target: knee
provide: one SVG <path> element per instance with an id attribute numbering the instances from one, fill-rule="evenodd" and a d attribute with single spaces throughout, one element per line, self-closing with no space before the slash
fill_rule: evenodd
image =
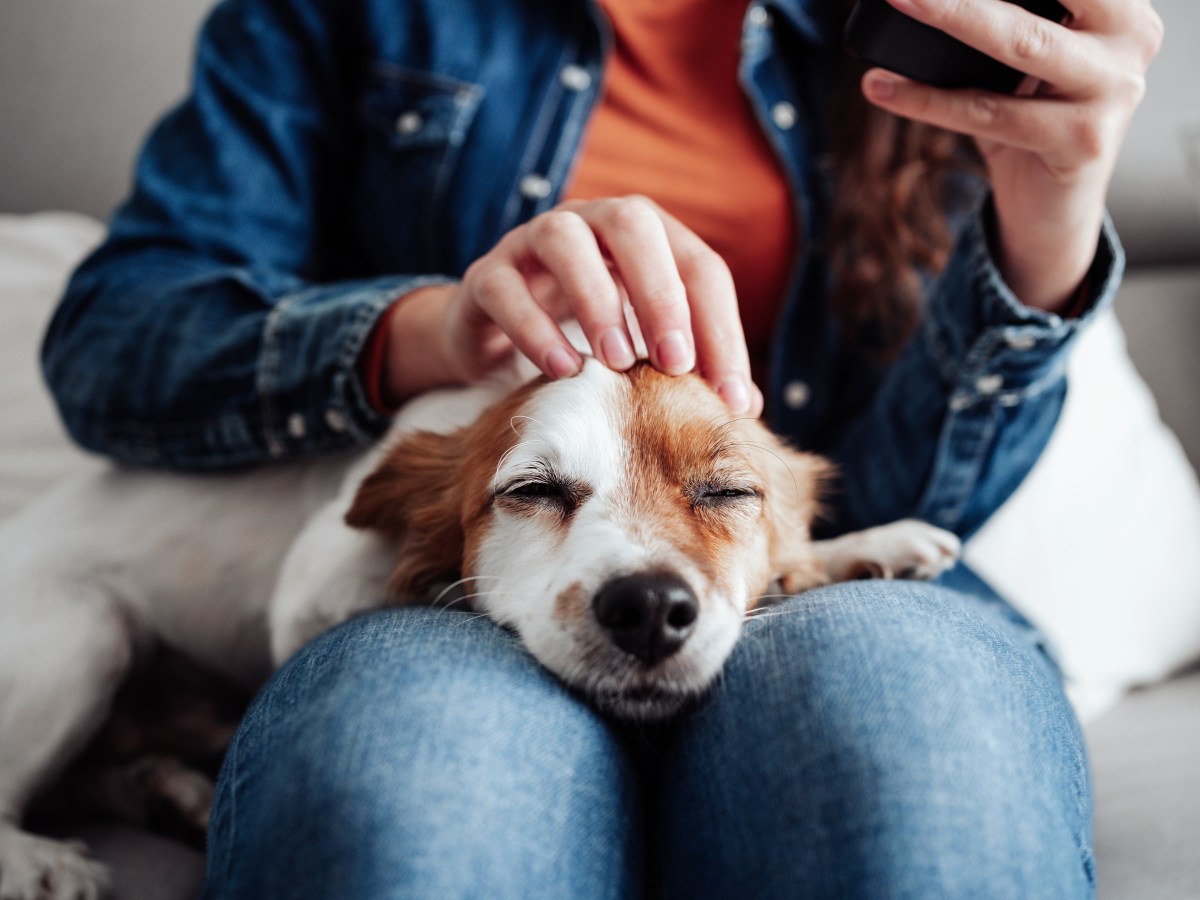
<path id="1" fill-rule="evenodd" d="M 705 810 L 694 810 L 694 817 L 726 822 L 721 830 L 728 845 L 750 860 L 761 853 L 755 842 L 740 842 L 738 835 L 774 834 L 787 846 L 805 848 L 799 858 L 762 860 L 760 868 L 836 894 L 906 885 L 917 895 L 946 889 L 952 895 L 972 895 L 990 880 L 997 895 L 1052 896 L 1043 886 L 1078 886 L 1086 873 L 1090 805 L 1081 737 L 1056 675 L 1031 643 L 977 606 L 978 601 L 934 586 L 897 582 L 860 582 L 809 592 L 749 626 L 712 698 L 679 731 L 675 770 L 666 774 L 669 792 L 680 799 L 706 780 Z"/>
<path id="2" fill-rule="evenodd" d="M 266 753 L 323 791 L 365 791 L 364 803 L 376 802 L 387 782 L 437 780 L 439 772 L 491 780 L 510 754 L 536 761 L 549 752 L 560 759 L 593 755 L 604 758 L 612 740 L 608 724 L 569 694 L 523 650 L 514 637 L 487 620 L 443 611 L 409 608 L 358 618 L 318 639 L 279 672 L 248 713 L 239 742 L 239 753 Z"/>
<path id="3" fill-rule="evenodd" d="M 514 868 L 503 854 L 521 855 L 526 850 L 496 839 L 496 834 L 524 835 L 527 843 L 545 842 L 556 820 L 568 814 L 617 848 L 624 846 L 633 787 L 629 764 L 610 725 L 576 700 L 526 654 L 513 637 L 487 620 L 432 610 L 398 610 L 359 618 L 313 642 L 278 673 L 251 709 L 236 738 L 221 779 L 213 826 L 214 857 L 260 858 L 253 879 L 270 878 L 270 870 L 289 874 L 318 865 L 310 856 L 339 861 L 356 878 L 387 877 L 429 887 L 431 877 L 452 879 L 467 869 L 492 872 L 498 878 Z M 419 871 L 421 860 L 444 860 L 434 871 Z M 324 869 L 308 876 L 320 884 Z M 546 851 L 536 858 L 544 862 L 554 855 Z M 452 861 L 469 857 L 458 870 Z M 450 882 L 437 882 L 452 893 Z"/>
<path id="4" fill-rule="evenodd" d="M 1058 703 L 1064 699 L 1057 673 L 1028 636 L 976 598 L 925 583 L 897 581 L 865 581 L 831 586 L 794 598 L 760 622 L 751 621 L 730 665 L 727 685 L 743 684 L 759 693 L 759 709 L 766 701 L 795 712 L 827 715 L 840 722 L 867 724 L 894 734 L 896 730 L 937 732 L 949 741 L 954 733 L 984 734 L 997 719 L 998 703 L 1008 713 L 1010 726 L 1022 700 L 1037 697 L 1040 702 Z"/>

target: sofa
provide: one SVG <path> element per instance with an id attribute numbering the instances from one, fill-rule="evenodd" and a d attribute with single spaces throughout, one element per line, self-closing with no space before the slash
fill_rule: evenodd
<path id="1" fill-rule="evenodd" d="M 1200 98 L 1200 59 L 1189 46 L 1200 33 L 1200 7 L 1191 0 L 1158 0 L 1168 35 L 1120 163 L 1109 203 L 1131 263 L 1111 321 L 1099 328 L 1071 374 L 1071 411 L 1048 451 L 1050 461 L 1030 479 L 1062 484 L 1081 455 L 1110 473 L 1079 488 L 1069 504 L 1095 509 L 1136 509 L 1128 540 L 1144 548 L 1147 534 L 1160 536 L 1153 546 L 1123 559 L 1096 558 L 1095 566 L 1118 566 L 1127 579 L 1123 609 L 1089 607 L 1085 596 L 1050 611 L 1052 635 L 1062 634 L 1067 668 L 1081 672 L 1074 697 L 1085 718 L 1096 792 L 1095 850 L 1100 898 L 1200 898 L 1200 776 L 1194 758 L 1200 740 L 1200 581 L 1188 592 L 1200 555 L 1200 540 L 1192 542 L 1200 501 L 1193 468 L 1200 463 L 1200 356 L 1193 349 L 1200 336 Z M 117 0 L 99 5 L 60 0 L 7 0 L 0 46 L 0 257 L 0 407 L 6 412 L 0 438 L 0 518 L 64 476 L 102 463 L 73 449 L 62 434 L 36 372 L 37 338 L 70 267 L 103 235 L 101 221 L 127 188 L 130 163 L 145 128 L 184 89 L 192 39 L 210 0 Z M 201 881 L 202 856 L 173 841 L 123 826 L 82 824 L 70 828 L 115 868 L 117 898 L 139 900 L 192 897 Z M 1060 514 L 1034 505 L 1046 492 L 1026 491 L 967 552 L 981 569 L 1018 589 L 1037 574 L 1029 560 L 1056 547 L 1055 538 L 1027 525 Z M 1153 494 L 1157 505 L 1136 504 Z M 1091 643 L 1072 644 L 1079 633 Z"/>

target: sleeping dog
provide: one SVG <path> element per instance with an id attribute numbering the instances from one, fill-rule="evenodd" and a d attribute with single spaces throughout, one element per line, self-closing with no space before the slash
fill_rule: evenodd
<path id="1" fill-rule="evenodd" d="M 611 716 L 648 720 L 670 716 L 711 684 L 738 638 L 742 623 L 773 585 L 785 594 L 828 582 L 861 577 L 936 577 L 958 558 L 957 538 L 922 522 L 906 521 L 821 542 L 809 537 L 828 463 L 787 446 L 757 420 L 735 418 L 698 376 L 666 377 L 644 364 L 619 374 L 590 359 L 579 376 L 561 381 L 528 380 L 515 369 L 482 385 L 427 394 L 405 406 L 386 439 L 365 456 L 288 464 L 245 473 L 193 476 L 116 468 L 66 483 L 0 526 L 0 898 L 100 897 L 106 872 L 77 845 L 37 837 L 20 829 L 21 814 L 32 796 L 56 777 L 104 723 L 118 688 L 150 646 L 166 644 L 251 690 L 311 638 L 357 614 L 389 604 L 431 603 L 471 607 L 513 630 L 543 665 Z"/>

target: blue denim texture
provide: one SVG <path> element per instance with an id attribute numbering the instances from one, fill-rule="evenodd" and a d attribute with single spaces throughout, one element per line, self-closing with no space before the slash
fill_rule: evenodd
<path id="1" fill-rule="evenodd" d="M 750 622 L 712 694 L 681 720 L 654 728 L 623 726 L 603 719 L 533 661 L 513 635 L 486 619 L 444 610 L 390 610 L 360 618 L 316 640 L 282 669 L 258 698 L 233 742 L 217 789 L 203 900 L 438 897 L 541 898 L 731 897 L 1075 899 L 1093 895 L 1090 784 L 1082 738 L 1054 668 L 1022 622 L 962 571 L 941 584 L 858 582 L 813 590 Z"/>
<path id="2" fill-rule="evenodd" d="M 84 446 L 131 463 L 197 469 L 242 465 L 333 450 L 367 442 L 387 428 L 387 419 L 368 406 L 355 364 L 374 324 L 390 301 L 422 285 L 457 277 L 509 229 L 554 205 L 567 183 L 600 88 L 611 29 L 594 2 L 531 3 L 514 0 L 226 0 L 211 14 L 199 41 L 193 91 L 153 132 L 139 160 L 133 194 L 113 217 L 108 240 L 76 271 L 45 338 L 43 369 L 69 432 Z M 826 96 L 840 57 L 829 0 L 773 0 L 769 16 L 746 16 L 740 70 L 744 89 L 793 187 L 800 235 L 791 288 L 780 313 L 766 392 L 772 426 L 802 446 L 832 455 L 842 472 L 831 528 L 837 532 L 916 515 L 965 535 L 974 531 L 1020 482 L 1048 439 L 1065 394 L 1064 359 L 1080 328 L 1110 301 L 1124 264 L 1121 249 L 1107 223 L 1091 271 L 1088 310 L 1072 322 L 1024 307 L 1005 286 L 987 252 L 985 198 L 981 185 L 967 186 L 953 215 L 958 241 L 945 271 L 929 279 L 923 325 L 902 356 L 888 368 L 870 365 L 845 346 L 825 312 L 829 278 L 822 251 L 832 175 L 825 150 Z M 782 129 L 769 112 L 784 101 L 798 111 L 794 126 Z M 792 409 L 783 401 L 790 383 L 807 385 L 808 404 Z M 591 80 L 560 77 L 568 65 L 584 70 Z"/>

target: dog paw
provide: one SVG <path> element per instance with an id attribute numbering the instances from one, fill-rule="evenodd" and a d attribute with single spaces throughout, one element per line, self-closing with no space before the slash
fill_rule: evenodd
<path id="1" fill-rule="evenodd" d="M 36 836 L 12 827 L 0 826 L 0 900 L 98 900 L 108 895 L 111 881 L 108 867 L 87 857 L 87 846 L 78 841 L 60 841 Z"/>
<path id="2" fill-rule="evenodd" d="M 135 764 L 135 780 L 143 785 L 153 805 L 164 807 L 182 824 L 203 835 L 207 830 L 215 789 L 212 780 L 205 775 L 189 768 L 176 759 L 168 757 L 146 757 Z"/>
<path id="3" fill-rule="evenodd" d="M 916 519 L 907 519 L 870 529 L 861 533 L 862 540 L 859 577 L 933 580 L 954 566 L 961 554 L 961 543 L 957 536 L 945 530 Z"/>

